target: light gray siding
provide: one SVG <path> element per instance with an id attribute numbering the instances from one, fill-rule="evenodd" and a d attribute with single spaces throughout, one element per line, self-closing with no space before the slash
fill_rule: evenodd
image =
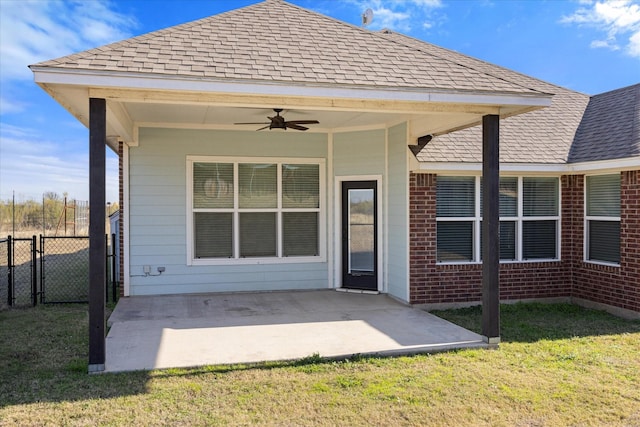
<path id="1" fill-rule="evenodd" d="M 366 175 L 383 175 L 385 167 L 385 130 L 381 129 L 379 130 L 374 130 L 354 132 L 338 133 L 334 135 L 334 174 L 337 176 Z"/>
<path id="2" fill-rule="evenodd" d="M 261 290 L 313 289 L 328 287 L 327 262 L 287 264 L 187 266 L 186 156 L 190 155 L 248 157 L 282 157 L 327 158 L 327 134 L 291 132 L 253 132 L 167 129 L 147 129 L 140 129 L 139 146 L 130 148 L 129 155 L 130 205 L 130 232 L 129 243 L 130 295 Z M 161 275 L 144 277 L 143 268 L 146 264 L 151 266 L 151 274 L 157 274 L 157 267 L 162 266 L 167 270 Z"/>
<path id="3" fill-rule="evenodd" d="M 406 123 L 392 127 L 388 131 L 388 217 L 388 266 L 388 293 L 404 301 L 408 301 L 408 237 L 408 187 L 407 132 Z"/>

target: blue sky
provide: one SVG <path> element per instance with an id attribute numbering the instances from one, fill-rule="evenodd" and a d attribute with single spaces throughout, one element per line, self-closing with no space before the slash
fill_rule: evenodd
<path id="1" fill-rule="evenodd" d="M 113 1 L 91 0 L 65 1 L 33 0 L 0 0 L 0 199 L 7 200 L 15 193 L 17 199 L 40 199 L 44 192 L 52 191 L 82 200 L 88 200 L 88 131 L 34 83 L 28 65 L 255 3 L 251 0 L 133 0 Z M 290 0 L 295 4 L 359 26 L 362 12 L 368 8 L 373 9 L 374 17 L 369 30 L 387 28 L 563 86 L 589 94 L 595 94 L 640 82 L 640 0 L 601 1 L 585 0 L 569 1 L 445 0 Z M 117 157 L 109 152 L 107 163 L 107 201 L 117 201 Z"/>

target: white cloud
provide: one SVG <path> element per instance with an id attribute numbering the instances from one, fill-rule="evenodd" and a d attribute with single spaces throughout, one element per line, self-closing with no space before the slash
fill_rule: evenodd
<path id="1" fill-rule="evenodd" d="M 384 28 L 406 33 L 411 31 L 415 27 L 420 27 L 423 29 L 429 29 L 433 27 L 435 19 L 433 15 L 433 11 L 443 6 L 441 0 L 349 0 L 350 3 L 355 5 L 363 11 L 368 8 L 372 9 L 374 16 L 372 24 L 368 27 L 374 30 Z"/>
<path id="2" fill-rule="evenodd" d="M 25 103 L 7 98 L 4 96 L 0 96 L 0 115 L 14 113 L 18 113 L 23 112 L 26 108 Z"/>
<path id="3" fill-rule="evenodd" d="M 630 36 L 629 38 L 628 51 L 631 56 L 636 57 L 640 57 L 640 31 L 638 31 Z"/>
<path id="4" fill-rule="evenodd" d="M 134 18 L 112 11 L 110 3 L 103 0 L 85 1 L 78 0 L 68 2 L 51 0 L 4 1 L 0 10 L 0 77 L 3 82 L 15 79 L 29 79 L 32 75 L 27 66 L 40 61 L 62 56 L 93 47 L 122 39 L 128 37 L 132 28 L 136 26 Z"/>
<path id="5" fill-rule="evenodd" d="M 568 24 L 574 24 L 591 27 L 606 34 L 606 39 L 592 41 L 590 46 L 594 48 L 607 48 L 613 50 L 619 50 L 623 48 L 628 55 L 640 58 L 640 3 L 630 0 L 614 0 L 610 1 L 581 2 L 582 6 L 571 15 L 562 17 L 560 22 Z M 626 43 L 620 40 L 628 36 Z"/>
<path id="6" fill-rule="evenodd" d="M 71 141 L 61 144 L 38 137 L 38 132 L 32 129 L 3 124 L 0 136 L 0 198 L 5 199 L 10 196 L 13 190 L 22 197 L 38 199 L 46 191 L 52 191 L 61 194 L 66 191 L 71 197 L 81 200 L 88 200 L 88 152 L 86 148 L 79 151 L 70 147 L 86 145 L 86 141 Z M 116 201 L 118 196 L 118 172 L 117 157 L 108 154 L 107 161 L 107 200 Z"/>

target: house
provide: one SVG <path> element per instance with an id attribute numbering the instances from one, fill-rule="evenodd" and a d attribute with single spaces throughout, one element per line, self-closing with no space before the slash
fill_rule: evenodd
<path id="1" fill-rule="evenodd" d="M 371 32 L 279 0 L 268 1 L 32 66 L 36 82 L 90 129 L 92 199 L 104 200 L 104 162 L 100 147 L 106 144 L 120 155 L 122 279 L 124 296 L 185 293 L 288 290 L 330 288 L 381 292 L 408 303 L 429 307 L 484 302 L 491 325 L 484 335 L 498 337 L 496 309 L 499 299 L 572 299 L 633 315 L 640 313 L 638 219 L 640 155 L 638 136 L 640 85 L 591 97 L 389 31 Z M 94 231 L 92 283 L 101 281 L 99 228 Z M 486 213 L 485 239 L 481 241 L 481 205 Z M 96 291 L 93 306 L 99 315 L 100 297 Z M 101 334 L 98 320 L 92 333 Z M 479 178 L 484 166 L 484 186 Z"/>

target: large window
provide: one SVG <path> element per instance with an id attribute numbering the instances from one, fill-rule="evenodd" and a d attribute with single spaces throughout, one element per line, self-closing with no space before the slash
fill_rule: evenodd
<path id="1" fill-rule="evenodd" d="M 500 259 L 504 261 L 543 260 L 558 260 L 559 210 L 559 179 L 554 177 L 500 177 L 500 211 Z M 437 176 L 437 261 L 444 263 L 467 262 L 481 262 L 482 191 L 482 177 L 466 176 Z"/>
<path id="2" fill-rule="evenodd" d="M 586 194 L 585 198 L 586 222 L 585 226 L 586 230 L 585 242 L 586 246 L 585 254 L 586 260 L 616 264 L 620 264 L 620 174 L 611 174 L 613 175 L 586 176 Z"/>
<path id="3" fill-rule="evenodd" d="M 240 161 L 232 161 L 227 158 L 211 158 L 189 157 L 188 161 L 190 208 L 190 261 L 194 263 L 229 262 L 258 262 L 284 260 L 320 260 L 323 245 L 322 236 L 322 185 L 324 173 L 324 164 L 323 160 L 293 159 L 286 161 L 267 159 L 244 159 Z"/>

